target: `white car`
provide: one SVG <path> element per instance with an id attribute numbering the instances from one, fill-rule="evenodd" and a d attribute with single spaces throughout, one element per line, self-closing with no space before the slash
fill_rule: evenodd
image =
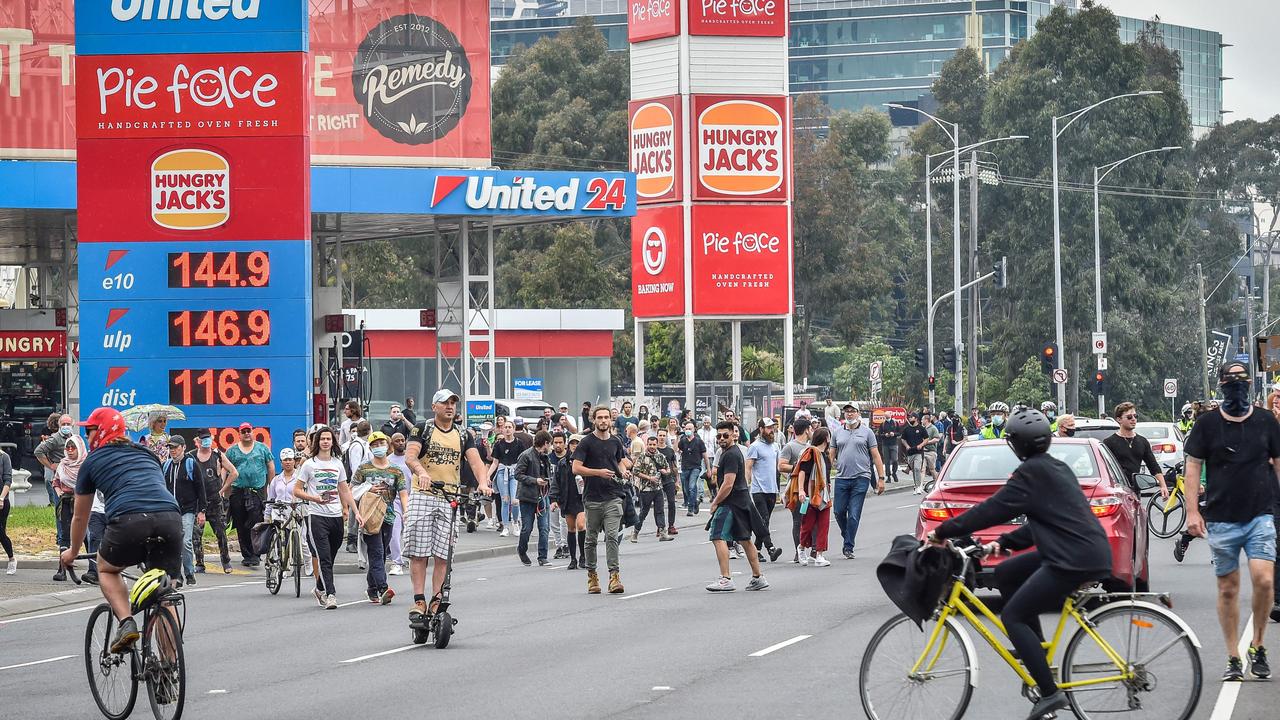
<path id="1" fill-rule="evenodd" d="M 1148 439 L 1150 443 L 1157 462 L 1166 467 L 1171 467 L 1183 461 L 1184 454 L 1183 441 L 1181 434 L 1174 423 L 1162 422 L 1138 422 L 1135 429 L 1137 433 Z"/>
<path id="2" fill-rule="evenodd" d="M 495 415 L 511 418 L 519 417 L 524 419 L 528 428 L 532 431 L 532 427 L 544 414 L 545 409 L 554 410 L 553 406 L 545 402 L 536 400 L 519 400 L 500 398 L 495 401 Z"/>

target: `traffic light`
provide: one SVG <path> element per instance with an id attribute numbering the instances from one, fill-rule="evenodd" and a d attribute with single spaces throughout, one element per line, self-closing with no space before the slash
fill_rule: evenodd
<path id="1" fill-rule="evenodd" d="M 1052 373 L 1053 370 L 1057 368 L 1058 350 L 1056 343 L 1048 343 L 1043 346 L 1041 357 L 1041 362 L 1042 372 L 1047 375 Z"/>
<path id="2" fill-rule="evenodd" d="M 927 358 L 926 349 L 923 347 L 917 347 L 914 352 L 915 363 L 918 369 L 925 370 L 927 369 Z"/>
<path id="3" fill-rule="evenodd" d="M 954 346 L 949 346 L 944 348 L 944 367 L 954 373 L 957 369 L 956 361 L 957 361 L 956 351 Z"/>
<path id="4" fill-rule="evenodd" d="M 930 390 L 934 390 L 936 386 L 936 377 L 931 374 L 928 378 L 928 387 Z"/>
<path id="5" fill-rule="evenodd" d="M 1008 287 L 1007 264 L 1007 257 L 1002 256 L 999 262 L 993 263 L 994 281 L 995 288 L 1004 289 Z"/>
<path id="6" fill-rule="evenodd" d="M 1107 377 L 1107 370 L 1096 370 L 1094 377 L 1094 387 L 1095 395 L 1106 395 Z"/>

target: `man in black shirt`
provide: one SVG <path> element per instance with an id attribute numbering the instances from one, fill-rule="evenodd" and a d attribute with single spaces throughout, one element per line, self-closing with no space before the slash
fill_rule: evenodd
<path id="1" fill-rule="evenodd" d="M 909 415 L 907 427 L 902 430 L 901 440 L 906 449 L 907 462 L 912 474 L 914 485 L 914 494 L 923 494 L 922 477 L 924 473 L 924 450 L 925 444 L 928 440 L 928 433 L 915 415 Z"/>
<path id="2" fill-rule="evenodd" d="M 886 415 L 878 430 L 878 440 L 883 461 L 888 476 L 886 480 L 890 482 L 898 482 L 899 444 L 902 428 L 891 416 Z"/>
<path id="3" fill-rule="evenodd" d="M 721 450 L 717 467 L 718 479 L 718 490 L 711 503 L 712 518 L 709 524 L 710 538 L 714 547 L 721 576 L 706 587 L 709 592 L 724 592 L 736 590 L 729 568 L 729 544 L 733 543 L 740 546 L 751 567 L 752 579 L 746 587 L 748 591 L 764 590 L 770 586 L 761 573 L 760 562 L 754 547 L 750 544 L 752 500 L 750 492 L 750 480 L 746 474 L 745 461 L 740 446 L 736 444 L 737 424 L 731 420 L 724 420 L 717 424 L 716 441 Z"/>
<path id="4" fill-rule="evenodd" d="M 667 430 L 663 429 L 657 432 L 659 451 L 667 461 L 667 467 L 662 476 L 662 487 L 666 500 L 666 517 L 669 524 L 665 531 L 669 536 L 678 534 L 678 529 L 674 526 L 676 494 L 676 485 L 678 477 L 676 457 L 676 451 L 671 447 Z"/>
<path id="5" fill-rule="evenodd" d="M 586 516 L 586 533 L 584 563 L 588 571 L 588 594 L 600 594 L 601 590 L 596 570 L 598 557 L 598 540 L 600 533 L 605 533 L 606 557 L 610 573 L 609 590 L 610 594 L 620 594 L 625 591 L 620 578 L 618 548 L 623 512 L 622 492 L 626 491 L 622 482 L 630 477 L 631 462 L 621 440 L 610 433 L 612 425 L 610 410 L 604 406 L 597 406 L 592 413 L 594 431 L 582 439 L 573 455 L 573 473 L 584 478 L 583 496 Z"/>
<path id="6" fill-rule="evenodd" d="M 1242 550 L 1247 557 L 1252 586 L 1253 634 L 1247 654 L 1250 673 L 1259 679 L 1271 676 L 1263 641 L 1275 592 L 1276 530 L 1274 511 L 1277 500 L 1277 479 L 1280 475 L 1280 426 L 1271 413 L 1249 404 L 1250 374 L 1247 366 L 1236 361 L 1221 366 L 1219 380 L 1224 399 L 1220 408 L 1199 417 L 1186 440 L 1185 494 L 1188 533 L 1208 539 L 1218 583 L 1218 614 L 1229 657 L 1223 681 L 1243 681 L 1244 668 L 1236 650 L 1239 637 L 1239 556 Z M 1206 502 L 1202 512 L 1199 505 L 1201 467 L 1207 468 Z"/>
<path id="7" fill-rule="evenodd" d="M 1144 437 L 1136 433 L 1137 416 L 1135 404 L 1125 401 L 1116 406 L 1114 416 L 1121 428 L 1102 442 L 1112 453 L 1129 480 L 1141 471 L 1144 464 L 1149 471 L 1159 482 L 1162 497 L 1168 498 L 1168 490 L 1160 467 L 1152 451 L 1149 441 Z"/>
<path id="8" fill-rule="evenodd" d="M 705 472 L 710 473 L 710 457 L 706 446 L 695 430 L 694 424 L 691 419 L 683 424 L 683 433 L 677 444 L 681 461 L 680 467 L 681 487 L 687 512 L 685 516 L 696 516 L 699 511 L 701 488 L 700 477 Z"/>

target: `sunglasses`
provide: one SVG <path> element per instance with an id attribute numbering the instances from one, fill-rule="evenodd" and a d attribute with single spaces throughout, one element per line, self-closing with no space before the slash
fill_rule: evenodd
<path id="1" fill-rule="evenodd" d="M 1123 416 L 1122 415 L 1122 419 L 1129 420 L 1136 420 L 1137 418 L 1136 414 L 1127 414 Z"/>
<path id="2" fill-rule="evenodd" d="M 1248 381 L 1250 378 L 1248 371 L 1243 371 L 1228 372 L 1223 374 L 1221 378 L 1220 383 L 1224 384 L 1228 382 L 1239 381 Z"/>
<path id="3" fill-rule="evenodd" d="M 731 437 L 731 433 L 727 432 L 721 432 L 717 434 L 717 439 L 726 439 Z"/>

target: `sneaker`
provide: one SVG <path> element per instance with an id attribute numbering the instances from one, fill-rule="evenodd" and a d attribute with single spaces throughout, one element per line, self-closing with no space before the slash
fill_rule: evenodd
<path id="1" fill-rule="evenodd" d="M 537 564 L 541 567 L 550 566 L 551 562 L 546 559 L 539 559 Z"/>
<path id="2" fill-rule="evenodd" d="M 140 637 L 140 633 L 133 618 L 130 617 L 120 622 L 116 636 L 111 646 L 111 652 L 119 654 L 130 651 L 134 644 Z"/>
<path id="3" fill-rule="evenodd" d="M 66 580 L 66 573 L 64 568 L 60 567 L 53 576 L 51 580 L 58 582 L 62 582 Z"/>
<path id="4" fill-rule="evenodd" d="M 666 531 L 668 535 L 675 535 L 679 534 L 678 529 L 673 525 L 669 525 Z"/>
<path id="5" fill-rule="evenodd" d="M 346 553 L 357 553 L 357 544 L 355 540 L 348 539 L 346 546 Z"/>
<path id="6" fill-rule="evenodd" d="M 755 591 L 764 590 L 770 587 L 768 582 L 763 575 L 760 576 L 753 576 L 744 589 L 748 591 Z"/>
<path id="7" fill-rule="evenodd" d="M 736 590 L 736 586 L 732 578 L 722 576 L 706 586 L 706 590 L 713 592 L 731 592 Z"/>
<path id="8" fill-rule="evenodd" d="M 845 559 L 851 559 L 849 560 L 855 559 L 855 555 L 853 550 L 844 550 L 843 555 Z"/>
<path id="9" fill-rule="evenodd" d="M 658 541 L 661 542 L 673 541 L 675 538 L 671 536 L 664 531 L 659 533 L 658 537 Z"/>
<path id="10" fill-rule="evenodd" d="M 568 570 L 574 570 L 578 569 L 578 563 L 576 558 L 571 558 L 569 563 L 567 567 Z"/>
<path id="11" fill-rule="evenodd" d="M 197 565 L 195 569 L 196 574 L 206 574 L 206 567 L 203 565 Z"/>
<path id="12" fill-rule="evenodd" d="M 368 601 L 372 604 L 378 605 L 381 604 L 380 594 L 376 592 L 367 592 L 366 594 Z"/>
<path id="13" fill-rule="evenodd" d="M 629 539 L 631 543 L 638 543 L 638 530 L 633 530 L 631 534 Z"/>
<path id="14" fill-rule="evenodd" d="M 381 592 L 379 596 L 380 604 L 385 605 L 389 605 L 395 596 L 394 590 L 388 587 Z"/>
<path id="15" fill-rule="evenodd" d="M 918 495 L 922 495 L 923 493 L 923 488 L 918 487 L 914 489 L 913 494 Z"/>
<path id="16" fill-rule="evenodd" d="M 223 570 L 224 574 L 231 574 L 232 570 L 230 566 L 226 564 L 223 565 Z"/>
<path id="17" fill-rule="evenodd" d="M 468 521 L 466 524 L 466 533 L 474 533 L 477 527 L 476 523 L 473 521 Z"/>
<path id="18" fill-rule="evenodd" d="M 1238 682 L 1244 680 L 1244 673 L 1241 660 L 1237 657 L 1229 657 L 1227 667 L 1222 676 L 1223 682 Z"/>
<path id="19" fill-rule="evenodd" d="M 741 559 L 741 555 L 737 545 L 732 545 L 730 548 L 730 559 Z"/>
<path id="20" fill-rule="evenodd" d="M 325 602 L 325 595 L 321 589 L 317 588 L 313 590 L 313 594 L 316 599 L 320 607 L 324 608 L 326 603 Z"/>
<path id="21" fill-rule="evenodd" d="M 782 555 L 782 549 L 777 547 L 773 547 L 768 550 L 768 553 L 770 561 L 776 563 Z"/>
<path id="22" fill-rule="evenodd" d="M 17 566 L 17 560 L 12 558 L 8 560 L 6 571 L 6 575 L 12 575 L 16 574 Z"/>
<path id="23" fill-rule="evenodd" d="M 494 518 L 489 518 L 486 523 L 485 528 L 491 530 L 496 527 L 496 523 Z"/>
<path id="24" fill-rule="evenodd" d="M 362 561 L 358 561 L 357 564 L 357 568 L 362 571 L 367 569 L 367 567 L 366 563 Z"/>
<path id="25" fill-rule="evenodd" d="M 798 561 L 801 566 L 808 566 L 810 562 L 810 556 L 811 552 L 809 548 L 802 548 L 799 552 L 799 559 Z"/>
<path id="26" fill-rule="evenodd" d="M 814 555 L 813 564 L 816 567 L 825 567 L 830 566 L 831 563 L 823 556 L 819 553 Z"/>
<path id="27" fill-rule="evenodd" d="M 187 574 L 185 577 L 185 584 L 189 586 L 193 586 L 196 584 L 196 580 L 193 574 Z"/>
<path id="28" fill-rule="evenodd" d="M 518 556 L 521 562 L 526 566 L 531 566 L 532 562 L 526 553 L 519 551 Z"/>
<path id="29" fill-rule="evenodd" d="M 403 575 L 403 569 L 401 565 L 397 564 L 392 564 L 388 571 L 388 575 L 397 576 Z"/>
<path id="30" fill-rule="evenodd" d="M 1271 673 L 1267 659 L 1266 649 L 1262 646 L 1249 646 L 1247 653 L 1249 671 L 1252 676 L 1258 679 L 1268 679 Z"/>
<path id="31" fill-rule="evenodd" d="M 504 526 L 500 526 L 499 535 L 502 537 L 506 537 L 510 536 L 509 530 Z"/>
<path id="32" fill-rule="evenodd" d="M 98 573 L 91 570 L 81 576 L 83 581 L 91 585 L 97 586 L 99 583 Z"/>
<path id="33" fill-rule="evenodd" d="M 1047 716 L 1052 717 L 1056 717 L 1055 711 L 1063 709 L 1067 707 L 1069 702 L 1064 692 L 1060 690 L 1053 694 L 1038 701 L 1033 708 L 1033 709 L 1027 720 L 1038 720 Z"/>
<path id="34" fill-rule="evenodd" d="M 792 563 L 795 564 L 799 564 L 800 562 L 800 554 L 798 550 L 794 553 Z"/>
<path id="35" fill-rule="evenodd" d="M 325 597 L 324 608 L 327 610 L 337 609 L 338 605 L 337 599 L 334 595 L 330 594 Z"/>

